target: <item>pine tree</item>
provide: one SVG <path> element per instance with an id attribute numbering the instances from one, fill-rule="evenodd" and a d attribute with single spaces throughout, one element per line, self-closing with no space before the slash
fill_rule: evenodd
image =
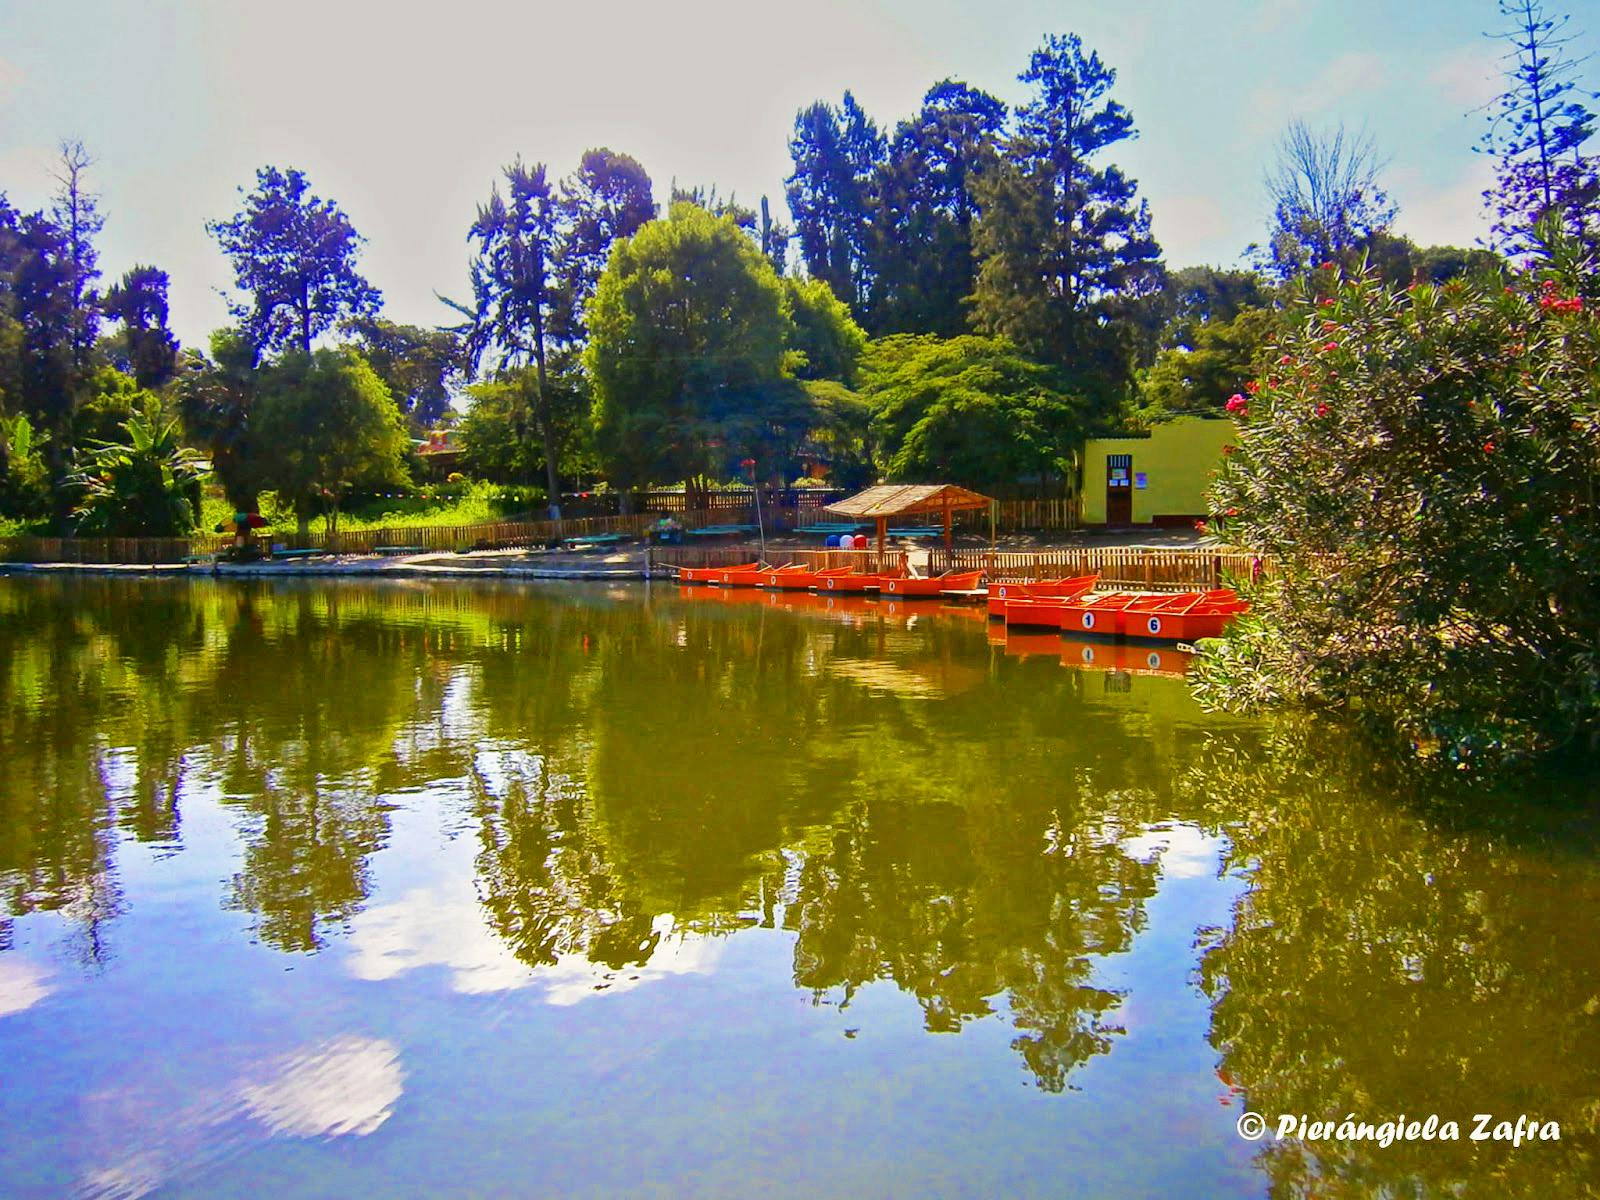
<path id="1" fill-rule="evenodd" d="M 803 260 L 810 274 L 826 281 L 838 296 L 860 313 L 864 310 L 873 285 L 868 264 L 871 184 L 885 153 L 885 138 L 848 90 L 839 109 L 820 101 L 798 113 L 790 146 L 795 169 L 787 181 L 786 192 Z"/>
<path id="2" fill-rule="evenodd" d="M 1513 28 L 1496 36 L 1512 48 L 1506 56 L 1507 88 L 1492 106 L 1490 127 L 1481 141 L 1481 149 L 1496 159 L 1496 186 L 1483 196 L 1493 218 L 1492 241 L 1506 255 L 1541 254 L 1542 241 L 1535 229 L 1547 216 L 1556 220 L 1565 232 L 1592 243 L 1600 240 L 1600 159 L 1583 154 L 1581 147 L 1595 133 L 1595 112 L 1585 103 L 1600 97 L 1578 87 L 1572 78 L 1579 63 L 1566 56 L 1568 17 L 1546 17 L 1541 0 L 1500 0 L 1500 10 Z"/>
<path id="3" fill-rule="evenodd" d="M 980 264 L 974 296 L 974 321 L 982 331 L 1007 336 L 1030 353 L 1070 368 L 1104 400 L 1126 387 L 1130 368 L 1128 351 L 1110 324 L 1136 300 L 1158 288 L 1162 275 L 1160 249 L 1152 234 L 1148 205 L 1137 197 L 1137 184 L 1113 164 L 1100 162 L 1108 148 L 1136 136 L 1131 113 L 1108 95 L 1117 75 L 1074 35 L 1048 37 L 1020 78 L 1035 87 L 1034 97 L 1018 110 L 1017 128 L 1004 146 L 1001 164 L 983 179 L 977 192 L 982 212 L 974 232 Z"/>
<path id="4" fill-rule="evenodd" d="M 1003 102 L 963 83 L 947 79 L 930 88 L 918 113 L 899 125 L 872 183 L 870 262 L 873 292 L 869 308 L 872 333 L 916 332 L 955 336 L 968 331 L 966 299 L 973 291 L 976 269 L 972 245 L 972 228 L 978 209 L 975 191 L 980 176 L 995 165 L 1007 111 Z"/>

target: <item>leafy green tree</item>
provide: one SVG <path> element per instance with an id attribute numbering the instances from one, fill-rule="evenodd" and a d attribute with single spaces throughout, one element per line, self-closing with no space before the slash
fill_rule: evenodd
<path id="1" fill-rule="evenodd" d="M 1140 391 L 1140 416 L 1145 424 L 1171 415 L 1221 413 L 1229 398 L 1241 392 L 1266 366 L 1278 322 L 1277 314 L 1267 309 L 1247 308 L 1228 321 L 1211 320 L 1195 326 L 1188 343 L 1162 351 L 1152 368 L 1142 376 Z"/>
<path id="2" fill-rule="evenodd" d="M 71 200 L 64 192 L 56 207 L 79 210 L 80 227 L 74 239 L 46 212 L 19 213 L 0 196 L 0 313 L 0 349 L 6 353 L 0 373 L 12 413 L 25 414 L 44 449 L 54 517 L 65 533 L 71 501 L 62 485 L 70 469 L 73 419 L 86 394 L 91 373 L 82 340 L 92 334 L 93 316 L 81 311 L 85 275 L 92 267 L 92 219 L 92 206 L 82 194 Z M 81 176 L 74 172 L 72 188 L 81 188 Z"/>
<path id="3" fill-rule="evenodd" d="M 1553 216 L 1569 235 L 1600 245 L 1600 158 L 1582 153 L 1582 147 L 1595 132 L 1596 113 L 1583 101 L 1598 98 L 1580 88 L 1573 76 L 1582 62 L 1565 51 L 1575 36 L 1566 32 L 1569 17 L 1548 17 L 1540 0 L 1499 0 L 1499 9 L 1512 28 L 1496 36 L 1510 46 L 1507 87 L 1492 106 L 1489 126 L 1479 147 L 1496 160 L 1496 185 L 1483 196 L 1494 220 L 1492 233 L 1496 247 L 1509 256 L 1541 253 L 1545 240 L 1536 232 L 1540 221 Z"/>
<path id="4" fill-rule="evenodd" d="M 1595 264 L 1568 241 L 1554 241 L 1550 269 L 1519 278 L 1511 287 L 1467 278 L 1395 293 L 1370 274 L 1341 283 L 1303 313 L 1259 389 L 1229 402 L 1239 422 L 1238 446 L 1211 497 L 1226 538 L 1274 561 L 1276 574 L 1256 594 L 1256 611 L 1201 657 L 1201 696 L 1240 707 L 1283 701 L 1355 711 L 1408 732 L 1421 750 L 1457 761 L 1594 741 L 1600 734 L 1600 509 L 1600 417 L 1594 382 L 1600 355 L 1600 322 L 1578 288 L 1592 285 Z"/>
<path id="5" fill-rule="evenodd" d="M 839 109 L 820 100 L 798 113 L 789 146 L 794 168 L 785 186 L 802 258 L 809 274 L 826 282 L 838 297 L 860 312 L 866 305 L 872 289 L 869 262 L 872 181 L 885 154 L 885 138 L 848 90 Z"/>
<path id="6" fill-rule="evenodd" d="M 26 414 L 19 413 L 9 417 L 0 414 L 0 512 L 23 518 L 41 518 L 48 514 L 50 502 L 49 476 L 37 437 Z"/>
<path id="7" fill-rule="evenodd" d="M 201 482 L 207 472 L 200 455 L 181 444 L 178 420 L 163 414 L 152 396 L 146 406 L 123 422 L 126 442 L 92 442 L 73 482 L 81 489 L 82 498 L 75 510 L 81 536 L 138 537 L 176 537 L 192 532 L 198 520 Z"/>
<path id="8" fill-rule="evenodd" d="M 542 445 L 531 417 L 537 398 L 537 379 L 531 368 L 506 372 L 467 387 L 468 405 L 455 427 L 455 439 L 461 448 L 464 467 L 471 475 L 500 484 L 521 484 L 543 472 Z M 549 381 L 559 441 L 569 456 L 562 464 L 563 473 L 572 475 L 586 466 L 578 456 L 586 439 L 589 411 L 587 379 L 576 368 L 565 368 L 552 375 Z"/>
<path id="9" fill-rule="evenodd" d="M 815 279 L 786 279 L 783 283 L 794 325 L 790 347 L 804 356 L 804 362 L 795 365 L 793 373 L 798 378 L 811 380 L 824 379 L 838 380 L 847 386 L 854 386 L 859 361 L 866 344 L 866 335 L 856 323 L 846 305 L 836 297 L 825 282 Z"/>
<path id="10" fill-rule="evenodd" d="M 155 267 L 139 265 L 132 268 L 104 295 L 102 307 L 107 318 L 121 324 L 122 329 L 112 348 L 112 359 L 117 368 L 135 379 L 141 388 L 156 389 L 163 387 L 174 377 L 177 367 L 178 341 L 169 326 L 168 290 L 170 281 L 167 273 Z"/>
<path id="11" fill-rule="evenodd" d="M 973 321 L 982 332 L 1006 337 L 1041 360 L 1069 367 L 1096 383 L 1093 392 L 1118 399 L 1130 376 L 1129 345 L 1112 323 L 1135 301 L 1158 290 L 1162 275 L 1159 247 L 1151 233 L 1148 205 L 1137 197 L 1137 184 L 1113 164 L 1100 162 L 1107 150 L 1136 135 L 1130 112 L 1109 94 L 1117 75 L 1075 35 L 1048 37 L 1020 78 L 1034 87 L 1033 97 L 1017 111 L 1017 125 L 996 168 L 981 177 L 977 191 L 982 212 L 973 235 L 980 263 L 973 299 Z"/>
<path id="12" fill-rule="evenodd" d="M 252 419 L 252 436 L 260 452 L 262 481 L 294 506 L 302 537 L 308 532 L 311 515 L 324 513 L 330 534 L 337 531 L 339 506 L 344 493 L 354 486 L 380 486 L 406 482 L 404 457 L 409 444 L 399 412 L 377 373 L 353 349 L 320 350 L 310 357 L 292 354 L 264 371 Z"/>
<path id="13" fill-rule="evenodd" d="M 872 342 L 863 371 L 862 395 L 874 409 L 874 428 L 889 477 L 909 481 L 952 481 L 978 486 L 1008 485 L 1029 477 L 1060 486 L 1071 474 L 1076 446 L 1084 431 L 1083 403 L 1067 393 L 1060 372 L 1026 358 L 1006 339 L 965 336 L 952 339 L 899 335 Z"/>
<path id="14" fill-rule="evenodd" d="M 210 453 L 214 472 L 234 510 L 255 512 L 258 493 L 264 486 L 263 445 L 257 437 L 254 422 L 262 381 L 257 349 L 244 329 L 226 328 L 212 332 L 209 357 L 193 350 L 186 352 L 176 383 L 179 410 L 187 436 Z"/>
<path id="15" fill-rule="evenodd" d="M 632 486 L 661 479 L 702 479 L 738 462 L 765 424 L 767 412 L 784 383 L 785 352 L 795 336 L 783 286 L 770 263 L 730 217 L 719 218 L 694 205 L 678 203 L 666 219 L 648 222 L 630 239 L 616 245 L 590 308 L 590 340 L 584 360 L 594 386 L 594 426 L 597 449 L 614 485 Z"/>
<path id="16" fill-rule="evenodd" d="M 260 353 L 273 354 L 292 348 L 310 356 L 314 338 L 347 320 L 375 314 L 382 296 L 357 270 L 356 260 L 363 240 L 337 203 L 312 195 L 308 179 L 299 170 L 264 166 L 257 171 L 256 190 L 245 195 L 243 207 L 233 218 L 206 225 L 232 264 L 237 289 L 249 299 L 231 305 L 232 314 Z"/>
<path id="17" fill-rule="evenodd" d="M 423 434 L 450 412 L 451 384 L 462 366 L 462 348 L 453 331 L 398 324 L 373 315 L 352 321 L 346 328 L 355 340 L 355 346 L 384 383 L 413 431 Z"/>
<path id="18" fill-rule="evenodd" d="M 1007 113 L 1005 103 L 964 83 L 947 79 L 929 88 L 919 112 L 899 125 L 872 180 L 869 258 L 873 289 L 866 310 L 872 333 L 915 332 L 953 336 L 968 331 L 967 297 L 973 293 L 976 273 L 971 230 L 978 213 L 977 179 L 995 163 Z"/>

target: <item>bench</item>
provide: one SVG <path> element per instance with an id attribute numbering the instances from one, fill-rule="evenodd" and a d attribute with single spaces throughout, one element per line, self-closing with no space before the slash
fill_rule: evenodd
<path id="1" fill-rule="evenodd" d="M 320 549 L 298 549 L 292 550 L 275 548 L 271 557 L 278 559 L 299 559 L 325 555 L 327 551 Z"/>
<path id="2" fill-rule="evenodd" d="M 932 527 L 916 527 L 914 528 L 887 529 L 887 536 L 907 539 L 943 537 L 943 529 Z"/>
<path id="3" fill-rule="evenodd" d="M 372 552 L 379 555 L 390 556 L 427 553 L 426 548 L 421 546 L 374 546 Z"/>

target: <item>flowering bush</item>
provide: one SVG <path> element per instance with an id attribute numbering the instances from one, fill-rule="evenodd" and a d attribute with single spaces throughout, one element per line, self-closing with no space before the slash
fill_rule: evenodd
<path id="1" fill-rule="evenodd" d="M 1306 300 L 1297 323 L 1282 335 L 1275 368 L 1234 411 L 1240 437 L 1212 492 L 1219 536 L 1273 560 L 1276 573 L 1257 593 L 1254 613 L 1205 651 L 1196 679 L 1203 700 L 1240 708 L 1285 700 L 1358 709 L 1409 730 L 1418 749 L 1464 764 L 1475 757 L 1593 743 L 1600 731 L 1600 323 L 1582 293 L 1595 287 L 1595 265 L 1576 244 L 1558 243 L 1543 268 L 1511 282 L 1458 280 L 1391 293 L 1371 274 L 1343 281 L 1325 271 Z"/>

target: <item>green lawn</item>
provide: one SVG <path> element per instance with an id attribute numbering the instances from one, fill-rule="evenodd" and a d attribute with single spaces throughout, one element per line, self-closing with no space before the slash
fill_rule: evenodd
<path id="1" fill-rule="evenodd" d="M 437 496 L 428 499 L 421 496 L 382 498 L 340 511 L 339 528 L 345 532 L 387 527 L 429 527 L 479 524 L 512 519 L 537 519 L 538 513 L 530 513 L 527 499 L 518 499 L 502 487 L 485 483 L 473 483 L 464 494 L 455 497 Z M 292 511 L 286 506 L 279 506 L 273 493 L 262 493 L 261 514 L 268 522 L 265 531 L 275 534 L 293 534 L 298 526 Z M 232 510 L 219 493 L 208 494 L 204 500 L 201 527 L 207 533 L 232 516 Z M 321 533 L 325 522 L 317 517 L 311 523 L 312 533 Z"/>

